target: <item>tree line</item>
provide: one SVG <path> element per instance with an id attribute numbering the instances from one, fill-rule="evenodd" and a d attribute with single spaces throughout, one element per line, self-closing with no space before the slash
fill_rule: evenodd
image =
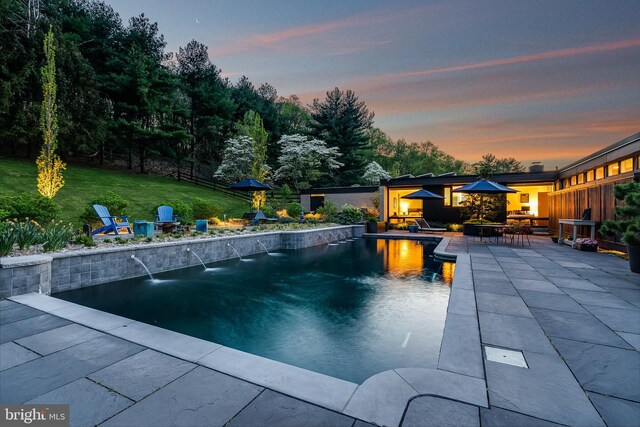
<path id="1" fill-rule="evenodd" d="M 177 170 L 193 174 L 196 166 L 204 167 L 212 176 L 223 167 L 224 154 L 241 148 L 240 136 L 252 139 L 252 162 L 247 173 L 260 178 L 292 183 L 298 188 L 319 185 L 348 185 L 373 183 L 381 177 L 430 172 L 437 174 L 446 172 L 469 173 L 474 167 L 447 154 L 430 142 L 411 143 L 401 139 L 394 141 L 373 125 L 374 115 L 353 91 L 336 88 L 327 92 L 324 99 L 317 99 L 305 106 L 296 95 L 281 97 L 270 83 L 254 84 L 245 75 L 235 82 L 221 76 L 221 71 L 210 59 L 207 46 L 195 40 L 173 52 L 166 52 L 166 43 L 158 27 L 143 14 L 132 18 L 125 24 L 111 6 L 96 0 L 0 0 L 0 153 L 34 159 L 41 147 L 40 107 L 43 101 L 41 68 L 46 61 L 43 42 L 48 30 L 52 29 L 56 55 L 55 71 L 57 94 L 57 152 L 64 161 L 83 156 L 95 157 L 102 166 L 116 157 L 125 159 L 128 168 L 146 173 L 149 158 L 169 158 Z M 322 163 L 311 157 L 304 161 L 291 157 L 303 147 L 318 147 L 317 152 L 334 153 Z M 513 171 L 523 169 L 519 162 L 502 159 Z M 302 164 L 304 178 L 291 171 L 294 164 Z"/>

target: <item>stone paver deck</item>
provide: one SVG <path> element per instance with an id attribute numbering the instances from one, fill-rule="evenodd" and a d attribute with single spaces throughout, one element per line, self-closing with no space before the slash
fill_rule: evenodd
<path id="1" fill-rule="evenodd" d="M 320 383 L 314 395 L 307 376 L 282 364 L 252 358 L 216 344 L 207 343 L 82 307 L 73 307 L 49 297 L 35 296 L 0 301 L 0 403 L 71 403 L 71 425 L 155 426 L 365 426 L 370 424 L 401 426 L 449 425 L 506 426 L 639 426 L 640 418 L 640 275 L 631 273 L 626 262 L 611 255 L 583 252 L 552 244 L 548 238 L 532 237 L 530 247 L 489 244 L 446 233 L 447 252 L 460 254 L 451 295 L 438 369 L 398 369 L 381 373 L 351 390 L 348 383 Z M 486 360 L 484 346 L 522 351 L 527 369 Z M 294 387 L 282 381 L 291 372 Z M 252 365 L 259 373 L 246 376 Z M 167 342 L 157 346 L 158 337 Z"/>

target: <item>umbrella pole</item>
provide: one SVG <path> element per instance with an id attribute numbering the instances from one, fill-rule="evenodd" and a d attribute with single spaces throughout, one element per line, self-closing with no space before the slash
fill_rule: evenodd
<path id="1" fill-rule="evenodd" d="M 480 224 L 483 224 L 483 209 L 484 197 L 482 193 L 480 195 L 480 207 L 479 211 L 480 219 Z"/>

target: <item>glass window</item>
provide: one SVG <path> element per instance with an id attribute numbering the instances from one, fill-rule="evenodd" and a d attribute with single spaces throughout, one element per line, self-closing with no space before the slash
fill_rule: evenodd
<path id="1" fill-rule="evenodd" d="M 604 178 L 604 167 L 600 167 L 595 170 L 595 177 L 596 179 L 600 179 Z"/>
<path id="2" fill-rule="evenodd" d="M 633 171 L 633 160 L 634 159 L 631 158 L 623 160 L 620 163 L 620 173 L 624 173 Z"/>
<path id="3" fill-rule="evenodd" d="M 570 180 L 568 178 L 563 180 L 563 188 L 569 188 L 570 186 Z"/>
<path id="4" fill-rule="evenodd" d="M 455 207 L 460 207 L 462 206 L 462 202 L 466 199 L 466 194 L 462 193 L 452 192 L 452 198 L 451 196 L 452 202 L 452 206 Z M 452 189 L 460 188 L 462 186 L 458 186 L 456 187 L 452 187 Z"/>
<path id="5" fill-rule="evenodd" d="M 444 206 L 451 206 L 451 187 L 444 187 Z"/>
<path id="6" fill-rule="evenodd" d="M 619 174 L 619 169 L 620 171 L 619 165 L 618 163 L 614 163 L 607 166 L 607 176 L 613 176 Z"/>
<path id="7" fill-rule="evenodd" d="M 589 182 L 594 181 L 595 177 L 595 173 L 594 170 L 591 170 L 587 172 L 586 177 L 586 181 Z"/>
<path id="8" fill-rule="evenodd" d="M 584 178 L 585 178 L 583 173 L 582 173 L 580 174 L 579 174 L 577 179 L 578 184 L 583 184 L 584 182 Z"/>
<path id="9" fill-rule="evenodd" d="M 577 178 L 576 176 L 572 176 L 571 179 L 571 185 L 573 186 L 577 184 Z"/>

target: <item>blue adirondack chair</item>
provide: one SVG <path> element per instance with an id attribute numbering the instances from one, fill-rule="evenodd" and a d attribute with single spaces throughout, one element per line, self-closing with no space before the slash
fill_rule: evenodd
<path id="1" fill-rule="evenodd" d="M 97 229 L 92 231 L 92 235 L 102 233 L 107 234 L 112 232 L 116 235 L 119 235 L 118 228 L 126 228 L 128 233 L 132 234 L 131 226 L 128 220 L 128 216 L 121 216 L 119 217 L 111 216 L 109 212 L 107 207 L 100 205 L 95 204 L 93 207 L 96 212 L 98 217 L 104 225 Z M 118 222 L 119 219 L 122 222 Z"/>
<path id="2" fill-rule="evenodd" d="M 177 223 L 178 219 L 177 215 L 173 215 L 173 209 L 171 206 L 167 206 L 163 205 L 158 207 L 158 213 L 155 220 L 155 229 L 158 230 L 161 223 Z"/>

